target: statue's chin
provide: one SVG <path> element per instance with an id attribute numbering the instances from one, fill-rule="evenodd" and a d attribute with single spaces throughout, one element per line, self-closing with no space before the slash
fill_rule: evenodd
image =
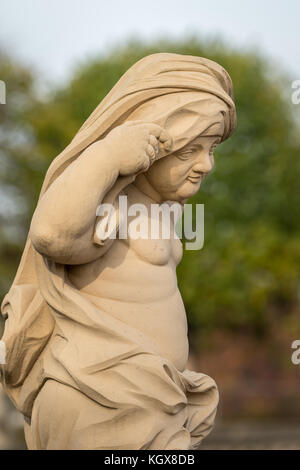
<path id="1" fill-rule="evenodd" d="M 162 192 L 158 191 L 161 197 L 162 202 L 165 201 L 175 201 L 181 203 L 185 203 L 187 199 L 191 198 L 193 196 L 198 192 L 201 185 L 201 181 L 195 183 L 188 180 L 185 180 L 185 182 L 175 190 L 171 191 Z"/>
<path id="2" fill-rule="evenodd" d="M 179 201 L 183 201 L 190 198 L 196 194 L 199 190 L 201 185 L 201 182 L 194 183 L 190 181 L 187 180 L 176 192 L 176 200 Z"/>

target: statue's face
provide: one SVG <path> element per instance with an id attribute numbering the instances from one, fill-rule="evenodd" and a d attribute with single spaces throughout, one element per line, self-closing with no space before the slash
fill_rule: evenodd
<path id="1" fill-rule="evenodd" d="M 214 168 L 214 157 L 213 152 L 217 145 L 221 140 L 221 135 L 216 135 L 212 136 L 199 136 L 183 148 L 167 156 L 162 158 L 153 164 L 147 172 L 145 176 L 154 189 L 159 193 L 163 200 L 184 201 L 197 193 L 203 180 Z"/>

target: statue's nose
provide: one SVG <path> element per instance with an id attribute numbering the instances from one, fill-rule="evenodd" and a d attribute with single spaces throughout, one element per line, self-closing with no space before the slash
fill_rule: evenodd
<path id="1" fill-rule="evenodd" d="M 210 173 L 213 169 L 214 165 L 213 158 L 212 159 L 208 152 L 207 154 L 202 154 L 200 158 L 198 160 L 193 167 L 193 170 L 198 173 L 206 173 L 204 174 Z"/>

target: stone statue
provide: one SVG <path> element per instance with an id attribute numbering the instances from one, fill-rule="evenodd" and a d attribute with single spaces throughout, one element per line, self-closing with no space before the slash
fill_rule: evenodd
<path id="1" fill-rule="evenodd" d="M 117 233 L 120 227 L 120 215 L 117 201 L 120 194 L 127 197 L 128 206 L 138 203 L 148 207 L 170 200 L 182 204 L 199 190 L 201 182 L 214 166 L 213 151 L 216 145 L 228 138 L 235 128 L 236 117 L 231 80 L 226 71 L 214 62 L 204 58 L 166 53 L 149 55 L 139 61 L 126 72 L 86 121 L 68 146 L 51 164 L 45 178 L 20 265 L 11 289 L 3 300 L 2 313 L 6 319 L 3 340 L 6 348 L 6 363 L 3 368 L 2 381 L 6 392 L 25 418 L 25 435 L 28 449 L 196 449 L 212 428 L 218 402 L 218 392 L 214 381 L 210 377 L 186 369 L 188 354 L 187 324 L 185 310 L 177 285 L 176 268 L 182 257 L 182 244 L 178 238 L 162 239 L 101 236 L 101 230 L 97 230 L 97 207 L 107 203 L 112 204 L 118 216 L 115 228 Z"/>

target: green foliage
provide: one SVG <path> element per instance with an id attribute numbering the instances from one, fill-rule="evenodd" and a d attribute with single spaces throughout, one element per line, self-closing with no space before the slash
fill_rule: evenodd
<path id="1" fill-rule="evenodd" d="M 28 209 L 32 203 L 31 183 L 36 178 L 36 170 L 30 166 L 29 159 L 32 137 L 25 115 L 35 102 L 33 85 L 34 81 L 30 70 L 14 62 L 0 50 L 0 79 L 4 81 L 6 85 L 7 104 L 0 105 L 0 223 L 0 295 L 2 296 L 8 289 L 17 267 L 28 224 Z M 38 174 L 39 185 L 42 175 Z"/>
<path id="2" fill-rule="evenodd" d="M 53 158 L 65 147 L 88 116 L 126 70 L 141 57 L 154 52 L 164 51 L 203 56 L 217 61 L 227 69 L 233 79 L 238 118 L 238 127 L 233 137 L 216 150 L 216 170 L 203 184 L 202 191 L 192 200 L 205 204 L 205 246 L 200 252 L 186 252 L 182 263 L 178 269 L 179 281 L 191 325 L 207 333 L 212 328 L 243 328 L 259 334 L 264 333 L 272 323 L 288 321 L 292 312 L 299 307 L 299 276 L 300 244 L 297 236 L 300 228 L 299 215 L 300 145 L 290 104 L 286 96 L 289 84 L 266 60 L 253 51 L 235 50 L 218 41 L 201 41 L 193 38 L 180 43 L 164 41 L 148 46 L 134 41 L 103 56 L 80 64 L 74 72 L 70 82 L 53 91 L 46 101 L 38 101 L 32 93 L 33 80 L 29 73 L 14 64 L 6 77 L 5 61 L 0 67 L 0 78 L 6 80 L 16 94 L 21 93 L 26 103 L 21 110 L 12 108 L 1 114 L 1 126 L 16 128 L 23 137 L 23 144 L 15 148 L 13 134 L 0 153 L 7 169 L 0 174 L 2 186 L 15 200 L 15 210 L 19 215 L 17 230 L 26 231 L 46 169 Z M 7 227 L 1 229 L 1 288 L 3 294 L 15 271 L 23 239 L 9 238 Z"/>

